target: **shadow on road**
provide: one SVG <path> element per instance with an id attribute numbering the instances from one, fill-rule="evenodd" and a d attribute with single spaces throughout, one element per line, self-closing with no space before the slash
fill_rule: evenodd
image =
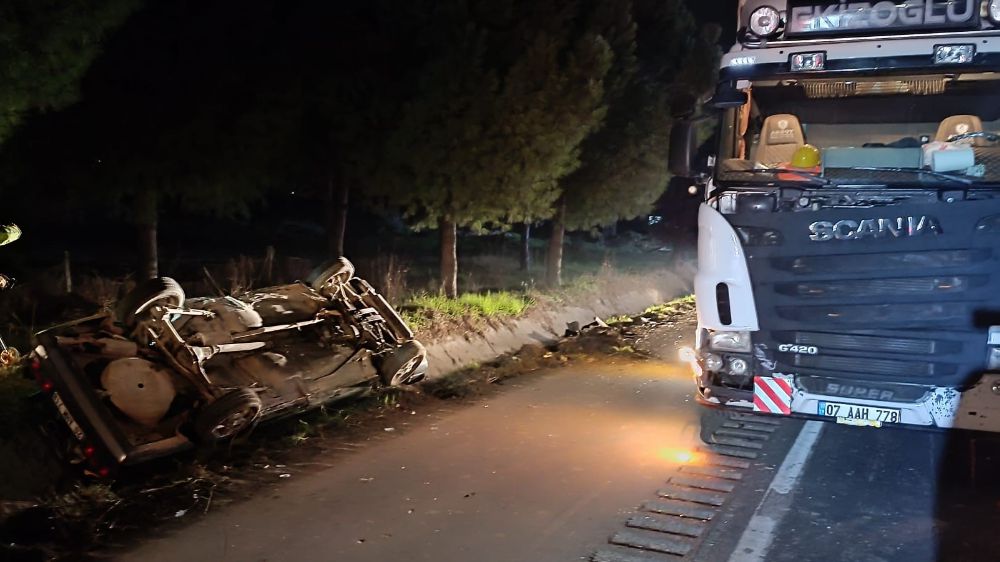
<path id="1" fill-rule="evenodd" d="M 1000 436 L 984 433 L 956 432 L 940 436 L 943 443 L 939 460 L 935 510 L 935 525 L 938 541 L 938 560 L 946 562 L 985 561 L 1000 561 L 1000 444 Z"/>

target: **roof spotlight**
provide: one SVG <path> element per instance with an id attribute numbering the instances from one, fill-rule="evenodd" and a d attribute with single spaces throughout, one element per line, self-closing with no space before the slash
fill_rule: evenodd
<path id="1" fill-rule="evenodd" d="M 755 35 L 762 38 L 775 35 L 781 26 L 781 18 L 779 12 L 774 8 L 770 6 L 763 6 L 754 10 L 750 15 L 748 28 Z M 1000 0 L 992 0 L 996 3 Z"/>

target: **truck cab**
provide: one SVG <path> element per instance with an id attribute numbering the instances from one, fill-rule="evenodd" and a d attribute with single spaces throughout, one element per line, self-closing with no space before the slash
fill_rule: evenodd
<path id="1" fill-rule="evenodd" d="M 740 4 L 739 41 L 723 59 L 713 104 L 721 113 L 717 152 L 700 178 L 705 197 L 699 211 L 696 346 L 688 357 L 695 374 L 698 401 L 708 407 L 877 427 L 952 428 L 1000 431 L 1000 65 L 1000 0 L 908 0 L 904 3 L 746 0 Z M 819 161 L 802 166 L 796 159 L 806 145 L 815 148 Z M 678 142 L 671 152 L 689 148 Z"/>

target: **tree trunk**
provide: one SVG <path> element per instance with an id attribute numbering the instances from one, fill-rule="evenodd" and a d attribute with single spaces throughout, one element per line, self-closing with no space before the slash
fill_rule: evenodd
<path id="1" fill-rule="evenodd" d="M 440 271 L 442 282 L 442 292 L 447 297 L 453 298 L 457 297 L 457 276 L 458 272 L 457 253 L 457 230 L 455 222 L 447 218 L 441 218 L 439 222 L 441 254 L 440 259 Z"/>
<path id="2" fill-rule="evenodd" d="M 565 230 L 565 222 L 566 206 L 564 201 L 560 199 L 557 204 L 556 213 L 553 218 L 552 231 L 548 246 L 546 280 L 547 284 L 551 287 L 557 287 L 561 285 L 561 281 L 563 249 Z"/>
<path id="3" fill-rule="evenodd" d="M 157 195 L 155 191 L 147 189 L 136 195 L 135 221 L 139 246 L 138 251 L 139 261 L 138 266 L 141 279 L 150 279 L 158 276 L 158 254 L 157 231 L 158 226 Z"/>
<path id="4" fill-rule="evenodd" d="M 328 246 L 328 254 L 331 259 L 335 259 L 344 255 L 344 243 L 348 211 L 349 191 L 345 181 L 335 181 L 332 173 L 328 180 L 326 199 Z"/>
<path id="5" fill-rule="evenodd" d="M 617 237 L 618 231 L 618 223 L 616 222 L 602 227 L 602 238 L 604 243 L 607 243 Z"/>
<path id="6" fill-rule="evenodd" d="M 522 230 L 520 260 L 520 270 L 526 272 L 530 270 L 531 266 L 531 253 L 530 244 L 531 224 L 527 222 L 522 224 Z"/>

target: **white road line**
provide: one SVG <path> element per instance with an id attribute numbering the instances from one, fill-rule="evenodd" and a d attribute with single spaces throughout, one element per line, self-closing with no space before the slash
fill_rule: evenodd
<path id="1" fill-rule="evenodd" d="M 821 433 L 824 423 L 819 421 L 808 421 L 804 425 L 755 511 L 728 562 L 759 562 L 764 560 L 773 540 L 776 529 L 790 507 L 790 494 L 795 487 Z"/>

